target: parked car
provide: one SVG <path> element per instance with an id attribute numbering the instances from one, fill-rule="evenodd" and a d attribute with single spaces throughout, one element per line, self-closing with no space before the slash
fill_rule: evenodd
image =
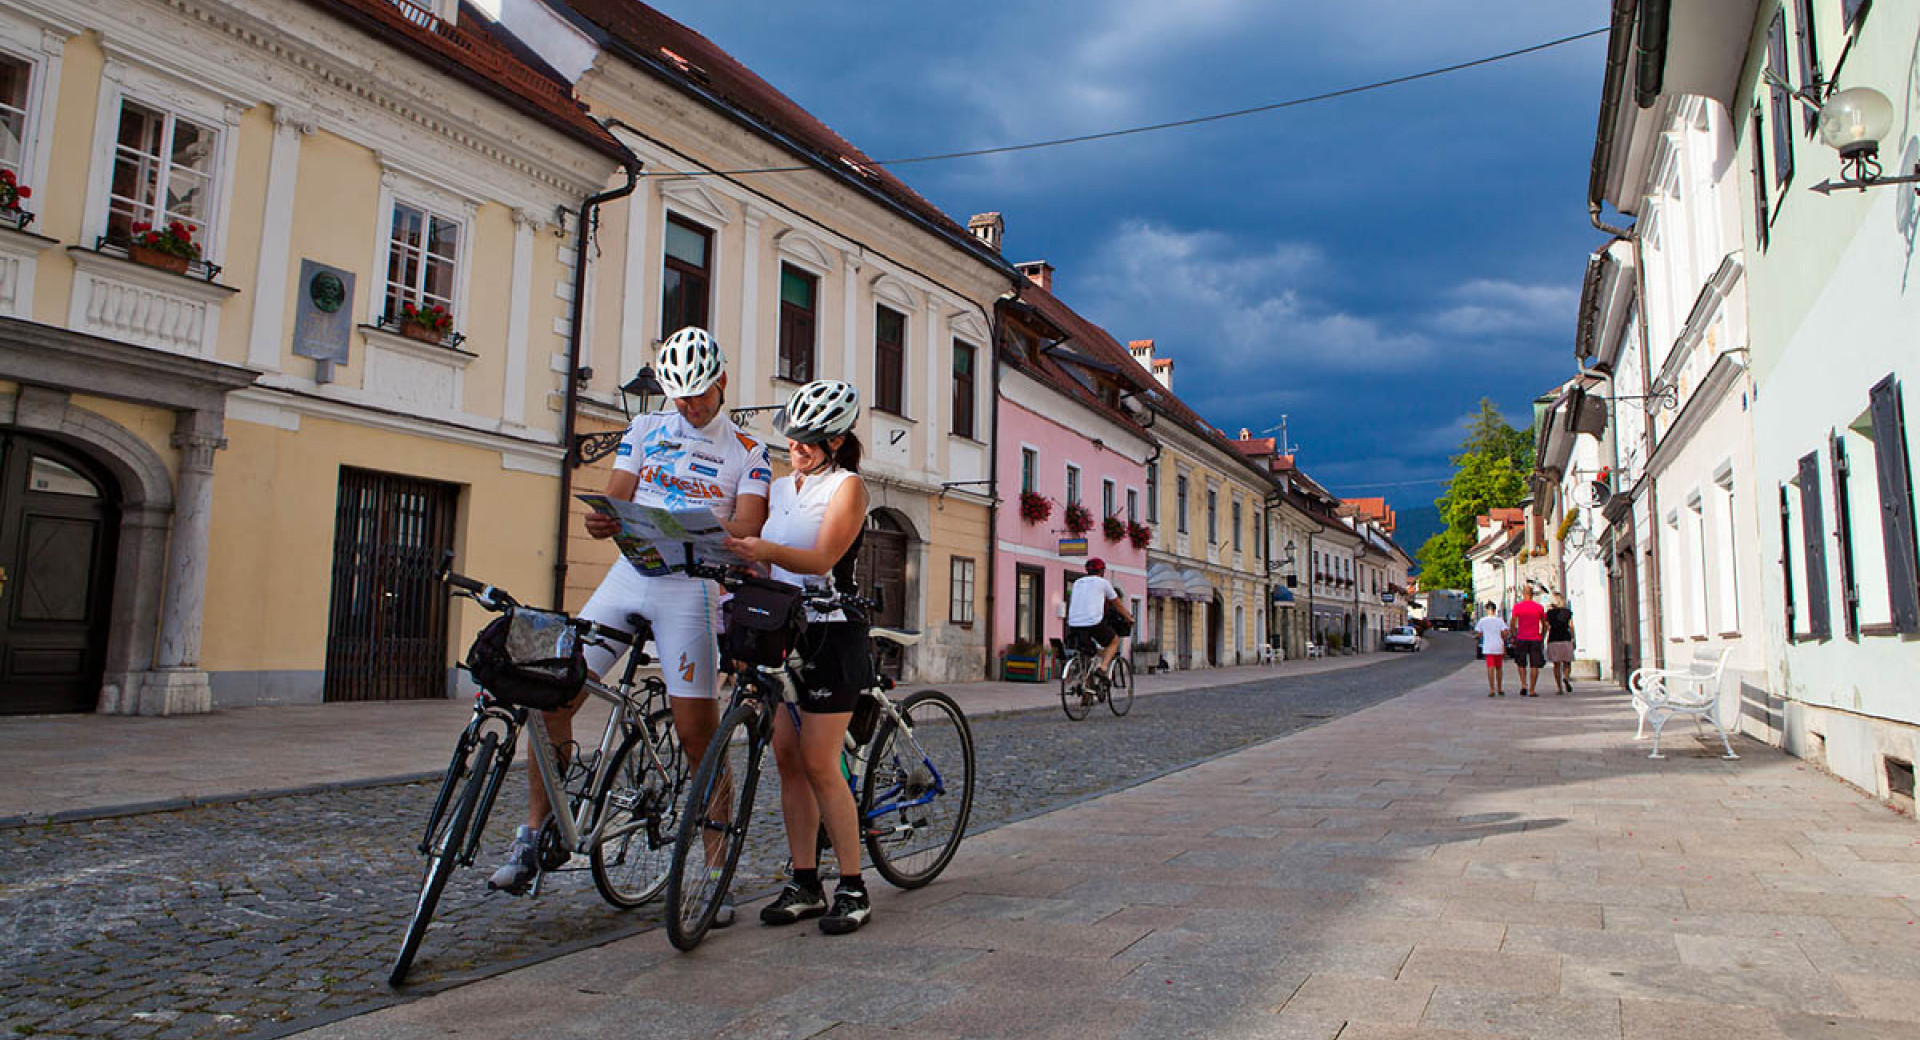
<path id="1" fill-rule="evenodd" d="M 1405 626 L 1389 630 L 1384 637 L 1384 649 L 1391 651 L 1418 651 L 1422 645 L 1420 633 L 1413 626 Z"/>

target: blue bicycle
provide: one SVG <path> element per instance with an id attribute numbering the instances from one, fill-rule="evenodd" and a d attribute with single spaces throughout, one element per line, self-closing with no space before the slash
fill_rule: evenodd
<path id="1" fill-rule="evenodd" d="M 965 715 L 949 696 L 934 690 L 915 691 L 896 704 L 886 694 L 893 682 L 883 677 L 857 710 L 842 752 L 843 769 L 858 806 L 862 841 L 875 870 L 894 886 L 911 890 L 932 882 L 951 861 L 965 833 L 973 795 L 975 754 L 973 738 Z M 771 743 L 774 712 L 797 710 L 799 660 L 791 656 L 771 668 L 745 662 L 736 674 L 729 703 L 713 739 L 692 776 L 667 879 L 665 914 L 669 939 L 678 950 L 692 950 L 704 938 L 726 898 L 748 836 L 764 756 Z M 860 597 L 808 592 L 804 604 L 822 612 L 841 610 L 857 617 L 878 609 L 877 601 Z M 688 573 L 713 579 L 735 592 L 751 581 L 729 571 L 695 566 Z M 906 647 L 918 641 L 919 636 L 875 628 L 871 636 Z"/>

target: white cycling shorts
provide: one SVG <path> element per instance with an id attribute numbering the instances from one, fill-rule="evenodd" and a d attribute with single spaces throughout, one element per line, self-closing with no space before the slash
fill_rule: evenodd
<path id="1" fill-rule="evenodd" d="M 655 659 L 660 666 L 670 697 L 716 699 L 717 635 L 719 631 L 718 592 L 713 582 L 678 575 L 655 577 L 640 575 L 624 559 L 615 561 L 605 578 L 577 616 L 628 632 L 627 615 L 638 613 L 652 623 Z M 620 655 L 615 650 L 589 645 L 586 650 L 586 664 L 596 674 L 609 681 L 619 678 L 609 671 Z"/>

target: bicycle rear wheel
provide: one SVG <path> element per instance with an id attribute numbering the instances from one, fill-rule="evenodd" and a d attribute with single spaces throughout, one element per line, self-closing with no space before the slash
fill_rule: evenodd
<path id="1" fill-rule="evenodd" d="M 470 826 L 475 826 L 474 815 L 492 768 L 499 737 L 497 733 L 487 733 L 481 738 L 466 765 L 467 780 L 457 800 L 441 818 L 428 843 L 427 864 L 415 910 L 404 935 L 401 947 L 391 968 L 388 979 L 390 986 L 401 986 L 409 970 L 449 878 L 463 852 Z M 449 782 L 457 782 L 456 770 L 449 769 Z"/>
<path id="2" fill-rule="evenodd" d="M 1107 697 L 1108 706 L 1115 716 L 1124 716 L 1130 710 L 1133 699 L 1132 669 L 1129 661 L 1123 656 L 1116 656 L 1109 669 L 1110 682 Z"/>
<path id="3" fill-rule="evenodd" d="M 611 758 L 594 811 L 600 830 L 590 854 L 591 871 L 596 886 L 606 902 L 620 909 L 633 909 L 656 897 L 667 883 L 686 781 L 686 762 L 675 733 L 669 709 L 659 709 L 632 730 Z"/>
<path id="4" fill-rule="evenodd" d="M 1070 720 L 1079 721 L 1086 718 L 1091 708 L 1091 700 L 1086 691 L 1086 679 L 1090 664 L 1089 658 L 1083 654 L 1075 653 L 1068 656 L 1060 677 L 1062 710 Z"/>
<path id="5" fill-rule="evenodd" d="M 861 826 L 867 850 L 876 870 L 893 885 L 905 889 L 918 888 L 932 881 L 950 862 L 963 838 L 971 807 L 974 781 L 974 743 L 967 720 L 953 699 L 937 691 L 923 690 L 909 696 L 898 705 L 906 730 L 888 718 L 870 749 L 860 799 Z"/>
<path id="6" fill-rule="evenodd" d="M 746 839 L 758 777 L 760 745 L 754 734 L 760 718 L 752 707 L 742 703 L 726 713 L 690 782 L 673 849 L 666 888 L 665 915 L 669 940 L 681 951 L 693 950 L 704 937 L 725 898 Z"/>

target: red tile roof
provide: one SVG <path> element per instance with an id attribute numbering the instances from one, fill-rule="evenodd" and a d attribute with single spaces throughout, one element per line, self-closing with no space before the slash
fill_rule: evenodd
<path id="1" fill-rule="evenodd" d="M 736 112 L 784 137 L 791 149 L 825 161 L 840 178 L 866 185 L 895 205 L 932 224 L 968 251 L 1004 269 L 1007 262 L 951 218 L 835 131 L 701 34 L 637 0 L 563 0 L 572 11 L 629 48 L 658 75 L 695 96 L 710 95 L 723 101 Z"/>
<path id="2" fill-rule="evenodd" d="M 615 158 L 626 154 L 618 142 L 577 103 L 568 84 L 521 59 L 487 33 L 447 21 L 409 0 L 306 0 L 311 5 L 486 92 Z"/>
<path id="3" fill-rule="evenodd" d="M 1130 385 L 1133 390 L 1152 389 L 1140 381 L 1153 382 L 1135 367 L 1130 371 L 1115 364 L 1115 357 L 1131 360 L 1106 331 L 1085 318 L 1036 283 L 1021 286 L 1019 299 L 1069 336 L 1064 344 L 1099 364 L 1117 370 L 1115 376 L 1125 394 Z M 1110 406 L 1067 369 L 1072 363 L 1043 350 L 1037 370 L 1030 359 L 1014 358 L 1017 366 L 1034 374 L 1061 392 L 1146 436 L 1147 430 L 1123 410 Z"/>

